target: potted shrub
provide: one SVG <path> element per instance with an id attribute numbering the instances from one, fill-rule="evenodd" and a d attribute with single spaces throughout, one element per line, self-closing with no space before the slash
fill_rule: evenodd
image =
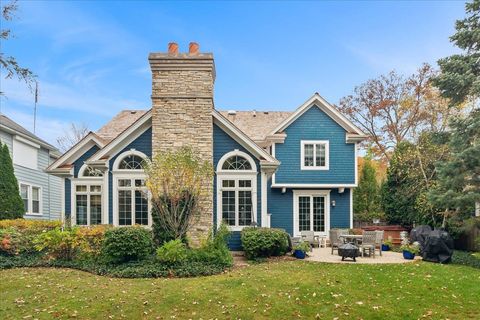
<path id="1" fill-rule="evenodd" d="M 304 259 L 306 256 L 306 252 L 308 252 L 311 248 L 310 249 L 310 244 L 307 242 L 304 241 L 298 244 L 299 245 L 294 246 L 294 256 L 298 259 Z"/>
<path id="2" fill-rule="evenodd" d="M 403 245 L 402 244 L 401 248 L 403 255 L 404 259 L 411 260 L 413 260 L 415 256 L 415 255 L 419 253 L 419 248 L 417 245 L 408 243 Z"/>
<path id="3" fill-rule="evenodd" d="M 393 245 L 391 240 L 389 239 L 385 241 L 382 245 L 382 246 L 381 250 L 384 251 L 390 251 L 390 249 L 391 249 Z"/>

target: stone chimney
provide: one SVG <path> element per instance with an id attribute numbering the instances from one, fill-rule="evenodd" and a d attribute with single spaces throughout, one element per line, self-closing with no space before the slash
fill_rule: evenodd
<path id="1" fill-rule="evenodd" d="M 178 53 L 178 45 L 174 43 L 168 43 L 168 53 L 150 53 L 149 58 L 152 74 L 152 150 L 154 155 L 159 152 L 175 149 L 184 146 L 191 146 L 203 159 L 213 162 L 213 135 L 212 112 L 214 107 L 213 100 L 213 91 L 215 76 L 215 67 L 212 53 L 200 53 L 198 43 L 189 43 L 189 53 Z M 213 224 L 213 191 L 211 186 L 206 192 L 205 197 L 201 202 L 205 210 L 198 224 L 189 236 L 195 241 L 206 235 Z"/>

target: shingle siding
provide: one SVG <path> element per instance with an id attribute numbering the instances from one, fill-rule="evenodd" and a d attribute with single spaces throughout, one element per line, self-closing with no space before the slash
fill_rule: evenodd
<path id="1" fill-rule="evenodd" d="M 326 114 L 314 105 L 285 129 L 287 136 L 284 143 L 279 143 L 275 145 L 275 156 L 281 163 L 275 175 L 275 184 L 281 184 L 293 183 L 302 184 L 355 184 L 355 144 L 346 144 L 346 131 L 338 124 Z M 301 170 L 301 140 L 329 140 L 329 170 Z"/>
<path id="2" fill-rule="evenodd" d="M 237 149 L 250 155 L 254 160 L 258 170 L 260 170 L 260 163 L 254 156 L 241 145 L 227 134 L 218 126 L 214 124 L 213 129 L 213 159 L 214 169 L 216 170 L 217 165 L 221 158 L 226 154 Z M 257 224 L 261 226 L 261 175 L 257 173 Z M 236 231 L 231 233 L 232 234 L 229 240 L 229 246 L 231 250 L 241 250 L 240 232 Z M 216 225 L 217 217 L 217 180 L 215 176 L 214 183 L 214 193 L 213 191 L 214 198 L 213 203 L 214 221 L 214 225 Z"/>

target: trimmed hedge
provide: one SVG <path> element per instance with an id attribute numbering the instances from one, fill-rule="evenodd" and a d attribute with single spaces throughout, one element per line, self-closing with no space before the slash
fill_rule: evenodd
<path id="1" fill-rule="evenodd" d="M 102 249 L 102 253 L 107 262 L 117 264 L 132 261 L 142 260 L 149 256 L 153 252 L 154 246 L 153 239 L 151 231 L 139 226 L 132 227 L 124 227 L 112 229 L 106 231 Z"/>
<path id="2" fill-rule="evenodd" d="M 263 228 L 245 228 L 242 230 L 241 237 L 242 245 L 247 259 L 254 259 L 275 256 L 280 256 L 287 253 L 289 245 L 287 232 L 283 229 Z"/>
<path id="3" fill-rule="evenodd" d="M 476 253 L 463 251 L 455 250 L 453 255 L 452 258 L 452 264 L 456 264 L 469 266 L 471 267 L 480 269 L 480 253 Z"/>

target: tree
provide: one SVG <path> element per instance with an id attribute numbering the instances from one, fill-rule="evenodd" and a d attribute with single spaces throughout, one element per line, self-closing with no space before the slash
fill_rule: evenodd
<path id="1" fill-rule="evenodd" d="M 68 129 L 64 130 L 64 134 L 62 137 L 58 137 L 56 141 L 60 151 L 65 152 L 69 150 L 73 146 L 86 136 L 89 132 L 87 125 L 83 123 L 76 125 L 75 123 L 71 123 Z"/>
<path id="2" fill-rule="evenodd" d="M 0 220 L 22 218 L 25 212 L 25 208 L 20 194 L 17 180 L 14 174 L 14 169 L 9 150 L 6 144 L 0 143 Z"/>
<path id="3" fill-rule="evenodd" d="M 428 192 L 429 200 L 442 210 L 438 213 L 443 215 L 443 221 L 442 225 L 445 226 L 446 219 L 451 216 L 457 215 L 463 213 L 470 213 L 474 211 L 474 204 L 480 202 L 480 108 L 471 112 L 468 116 L 455 118 L 451 123 L 451 130 L 448 143 L 450 151 L 449 157 L 437 163 L 436 168 L 438 175 L 438 184 Z"/>
<path id="4" fill-rule="evenodd" d="M 439 75 L 433 79 L 434 85 L 438 87 L 441 91 L 442 96 L 451 99 L 452 104 L 456 105 L 468 100 L 474 103 L 480 96 L 480 0 L 474 0 L 466 5 L 466 17 L 462 20 L 456 20 L 456 33 L 449 38 L 455 45 L 465 52 L 461 54 L 456 54 L 442 59 L 438 61 L 441 71 Z"/>
<path id="5" fill-rule="evenodd" d="M 447 100 L 441 98 L 437 89 L 430 84 L 430 80 L 436 73 L 429 65 L 425 64 L 415 73 L 410 76 L 406 77 L 393 71 L 376 79 L 370 80 L 355 88 L 354 93 L 341 99 L 339 109 L 360 128 L 369 134 L 372 152 L 379 157 L 389 160 L 396 145 L 404 141 L 415 141 L 423 131 L 443 131 L 448 122 L 448 117 L 458 111 L 460 107 L 449 109 Z"/>
<path id="6" fill-rule="evenodd" d="M 159 153 L 154 157 L 145 170 L 147 175 L 147 187 L 151 195 L 151 201 L 153 208 L 152 212 L 154 224 L 153 226 L 154 230 L 164 231 L 166 234 L 174 239 L 185 239 L 188 231 L 196 224 L 204 210 L 211 210 L 211 208 L 206 208 L 204 198 L 206 196 L 205 191 L 212 188 L 213 168 L 212 164 L 208 161 L 203 161 L 193 149 L 184 147 L 177 150 Z M 156 238 L 157 243 L 163 240 Z"/>
<path id="7" fill-rule="evenodd" d="M 371 221 L 372 218 L 379 218 L 381 211 L 379 192 L 379 187 L 376 176 L 376 170 L 369 158 L 365 158 L 362 168 L 358 186 L 354 191 L 353 196 L 353 208 L 355 215 L 355 219 L 361 221 Z"/>
<path id="8" fill-rule="evenodd" d="M 24 81 L 32 91 L 32 85 L 35 81 L 35 76 L 31 70 L 27 68 L 20 66 L 15 57 L 6 55 L 4 52 L 0 51 L 0 65 L 1 69 L 5 69 L 6 74 L 4 79 L 10 79 L 16 76 L 19 81 Z M 15 17 L 15 13 L 18 8 L 17 1 L 15 0 L 1 7 L 2 12 L 2 16 L 0 18 L 0 25 L 5 25 L 7 21 L 11 21 Z M 4 42 L 8 40 L 13 36 L 10 29 L 0 29 L 0 41 Z M 0 97 L 4 93 L 0 91 Z"/>
<path id="9" fill-rule="evenodd" d="M 387 178 L 382 188 L 381 194 L 382 200 L 382 205 L 389 223 L 410 226 L 416 223 L 424 223 L 436 226 L 440 223 L 438 213 L 438 208 L 430 202 L 427 196 L 428 192 L 437 182 L 437 172 L 435 167 L 435 163 L 444 159 L 448 156 L 448 148 L 445 143 L 444 134 L 424 132 L 415 144 L 404 140 L 398 145 L 391 159 L 387 174 Z"/>

